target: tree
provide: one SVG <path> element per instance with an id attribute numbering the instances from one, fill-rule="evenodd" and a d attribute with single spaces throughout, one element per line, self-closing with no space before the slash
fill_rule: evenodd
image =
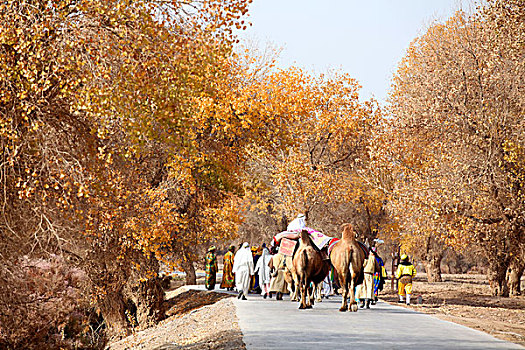
<path id="1" fill-rule="evenodd" d="M 521 29 L 524 6 L 519 2 L 505 3 L 494 0 L 472 17 L 459 13 L 444 24 L 435 24 L 422 36 L 412 43 L 395 76 L 391 102 L 394 129 L 403 137 L 394 159 L 406 169 L 398 175 L 409 178 L 416 174 L 426 181 L 417 188 L 435 193 L 422 201 L 422 206 L 428 207 L 430 214 L 446 220 L 448 229 L 441 231 L 441 238 L 458 247 L 468 241 L 481 246 L 489 262 L 489 280 L 494 294 L 506 295 L 505 275 L 511 256 L 519 255 L 517 249 L 523 241 L 523 221 L 519 214 L 523 209 L 523 169 L 515 157 L 523 147 L 523 127 L 520 116 L 523 112 L 520 94 L 523 84 L 523 59 L 515 42 L 516 37 L 519 46 L 523 39 Z"/>
<path id="2" fill-rule="evenodd" d="M 239 79 L 232 50 L 235 39 L 231 29 L 241 27 L 248 2 L 231 0 L 222 2 L 106 1 L 57 2 L 7 1 L 0 6 L 2 14 L 0 33 L 1 77 L 0 104 L 3 184 L 2 231 L 9 233 L 2 238 L 3 275 L 13 290 L 18 287 L 10 277 L 19 266 L 18 255 L 46 256 L 51 252 L 63 254 L 88 274 L 92 300 L 102 311 L 109 336 L 125 335 L 129 329 L 124 297 L 126 285 L 144 283 L 154 289 L 158 264 L 152 263 L 170 252 L 173 244 L 180 244 L 192 223 L 178 204 L 177 197 L 193 196 L 203 215 L 212 214 L 195 229 L 210 228 L 206 233 L 218 239 L 216 227 L 234 207 L 225 200 L 234 189 L 243 145 L 261 132 L 261 128 L 253 128 L 231 110 L 232 87 Z M 137 317 L 142 328 L 160 316 L 148 306 L 137 310 L 147 315 Z M 12 310 L 22 307 L 7 295 L 5 304 Z M 211 192 L 216 194 L 212 199 L 202 200 Z M 158 299 L 163 295 L 144 293 Z"/>
<path id="3" fill-rule="evenodd" d="M 276 113 L 296 115 L 290 121 L 289 132 L 294 136 L 294 142 L 275 152 L 267 152 L 255 146 L 251 149 L 250 178 L 246 180 L 248 193 L 257 205 L 254 209 L 265 211 L 270 207 L 275 219 L 294 218 L 300 211 L 307 215 L 309 225 L 325 230 L 329 234 L 336 234 L 341 223 L 351 218 L 356 222 L 363 218 L 362 232 L 371 234 L 376 225 L 374 219 L 382 208 L 381 191 L 374 192 L 363 175 L 368 166 L 369 156 L 367 151 L 368 141 L 373 129 L 381 118 L 374 101 L 364 102 L 359 101 L 358 92 L 359 86 L 355 80 L 345 74 L 335 72 L 329 75 L 311 76 L 296 68 L 285 71 L 279 71 L 267 78 L 273 84 L 261 90 L 261 99 Z"/>

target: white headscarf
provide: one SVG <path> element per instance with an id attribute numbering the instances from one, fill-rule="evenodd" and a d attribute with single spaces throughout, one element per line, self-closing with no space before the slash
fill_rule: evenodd
<path id="1" fill-rule="evenodd" d="M 304 228 L 306 227 L 305 216 L 304 214 L 299 214 L 298 217 L 291 222 L 290 223 L 287 227 L 287 231 L 300 231 Z"/>
<path id="2" fill-rule="evenodd" d="M 258 260 L 257 263 L 255 271 L 259 271 L 259 282 L 262 283 L 269 283 L 270 281 L 270 269 L 268 265 L 272 257 L 272 255 L 270 255 L 269 250 L 265 247 L 264 246 L 262 254 Z"/>
<path id="3" fill-rule="evenodd" d="M 251 252 L 249 248 L 249 243 L 245 242 L 239 250 L 235 255 L 234 260 L 234 264 L 232 270 L 233 273 L 235 273 L 241 268 L 248 268 L 250 275 L 253 275 L 254 266 L 253 261 L 253 257 Z"/>

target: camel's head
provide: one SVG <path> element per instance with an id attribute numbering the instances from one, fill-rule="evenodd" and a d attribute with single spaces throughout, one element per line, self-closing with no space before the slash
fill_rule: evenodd
<path id="1" fill-rule="evenodd" d="M 355 235 L 353 226 L 349 223 L 345 223 L 341 225 L 342 231 L 342 239 L 347 239 L 351 240 L 355 239 Z"/>

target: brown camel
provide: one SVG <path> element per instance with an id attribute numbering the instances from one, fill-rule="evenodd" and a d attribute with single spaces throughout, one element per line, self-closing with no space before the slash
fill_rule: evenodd
<path id="1" fill-rule="evenodd" d="M 363 263 L 367 256 L 356 240 L 354 231 L 352 225 L 347 223 L 342 225 L 343 232 L 341 240 L 335 244 L 330 253 L 330 261 L 335 270 L 339 285 L 342 289 L 342 305 L 339 311 L 345 311 L 350 310 L 356 312 L 358 308 L 355 298 L 355 287 L 363 281 Z M 350 293 L 350 305 L 347 304 L 348 293 Z"/>
<path id="2" fill-rule="evenodd" d="M 286 259 L 285 275 L 285 279 L 288 285 L 288 289 L 290 292 L 290 301 L 299 301 L 298 294 L 297 282 L 297 278 L 293 264 L 293 258 L 289 256 Z"/>
<path id="3" fill-rule="evenodd" d="M 307 230 L 302 230 L 300 237 L 300 245 L 293 258 L 293 263 L 297 280 L 297 287 L 301 297 L 299 309 L 311 308 L 313 303 L 311 296 L 313 292 L 310 286 L 311 282 L 315 285 L 323 281 L 328 274 L 330 267 L 328 260 L 323 260 L 320 252 L 315 249 L 312 244 L 309 236 Z"/>
<path id="4" fill-rule="evenodd" d="M 292 257 L 287 257 L 287 265 L 285 269 L 285 279 L 288 285 L 288 289 L 290 292 L 290 301 L 300 301 L 299 296 L 299 292 L 297 286 L 298 285 L 297 281 L 297 277 L 295 272 L 295 268 L 293 266 Z M 322 282 L 315 284 L 314 288 L 313 295 L 310 295 L 310 299 L 314 298 L 315 302 L 322 302 L 321 292 L 322 288 Z"/>

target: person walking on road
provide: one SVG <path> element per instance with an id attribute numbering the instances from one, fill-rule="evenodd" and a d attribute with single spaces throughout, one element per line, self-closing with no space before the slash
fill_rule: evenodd
<path id="1" fill-rule="evenodd" d="M 271 275 L 270 287 L 269 292 L 271 298 L 272 293 L 276 293 L 276 300 L 282 300 L 283 294 L 288 292 L 288 285 L 286 281 L 285 276 L 286 256 L 280 253 L 276 253 L 272 258 L 269 264 Z"/>
<path id="2" fill-rule="evenodd" d="M 259 293 L 261 292 L 261 288 L 258 274 L 254 274 L 251 278 L 250 286 L 249 290 L 250 292 Z M 262 255 L 262 248 L 257 246 L 252 246 L 251 249 L 252 254 L 253 258 L 253 263 L 256 268 L 258 261 Z"/>
<path id="3" fill-rule="evenodd" d="M 380 271 L 376 271 L 373 276 L 374 288 L 373 294 L 374 294 L 373 300 L 371 302 L 372 306 L 376 304 L 378 300 L 378 293 L 383 290 L 384 283 L 387 276 L 387 272 L 385 268 L 384 263 L 380 256 L 378 255 L 376 246 L 372 248 L 372 250 L 375 254 L 375 256 L 376 260 L 379 265 L 380 269 Z"/>
<path id="4" fill-rule="evenodd" d="M 404 302 L 404 297 L 406 294 L 406 305 L 410 305 L 410 301 L 411 295 L 413 291 L 413 284 L 412 286 L 413 279 L 416 275 L 416 270 L 412 263 L 410 263 L 406 254 L 401 255 L 401 260 L 394 276 L 398 279 L 398 287 L 399 301 L 400 303 Z"/>
<path id="5" fill-rule="evenodd" d="M 234 262 L 234 254 L 235 248 L 234 244 L 229 246 L 228 251 L 224 256 L 223 261 L 223 274 L 222 281 L 220 287 L 225 289 L 229 291 L 232 291 L 235 284 L 235 277 L 232 271 Z"/>
<path id="6" fill-rule="evenodd" d="M 329 299 L 329 296 L 333 294 L 333 290 L 331 276 L 333 276 L 333 272 L 331 270 L 328 275 L 325 278 L 322 283 L 322 288 L 321 293 L 323 298 Z"/>
<path id="7" fill-rule="evenodd" d="M 269 263 L 272 257 L 269 252 L 267 248 L 265 243 L 263 243 L 262 248 L 262 254 L 258 260 L 255 268 L 255 272 L 258 272 L 259 283 L 261 290 L 261 294 L 265 300 L 268 296 L 270 284 L 270 270 Z"/>
<path id="8" fill-rule="evenodd" d="M 374 253 L 371 249 L 369 255 L 367 259 L 364 263 L 364 278 L 363 283 L 359 286 L 357 288 L 358 293 L 358 297 L 361 303 L 361 308 L 366 307 L 368 310 L 370 307 L 370 302 L 373 297 L 373 275 L 375 271 L 375 267 L 376 261 Z"/>
<path id="9" fill-rule="evenodd" d="M 242 298 L 242 300 L 247 300 L 246 296 L 248 293 L 250 285 L 250 276 L 253 275 L 254 271 L 253 257 L 250 248 L 249 243 L 245 242 L 240 250 L 235 254 L 234 261 L 232 271 L 235 275 L 235 281 L 238 292 L 239 290 L 238 298 Z"/>
<path id="10" fill-rule="evenodd" d="M 216 274 L 218 270 L 217 265 L 217 259 L 215 254 L 216 248 L 215 246 L 211 246 L 208 250 L 205 259 L 205 285 L 206 289 L 211 290 L 215 289 L 216 279 Z"/>

